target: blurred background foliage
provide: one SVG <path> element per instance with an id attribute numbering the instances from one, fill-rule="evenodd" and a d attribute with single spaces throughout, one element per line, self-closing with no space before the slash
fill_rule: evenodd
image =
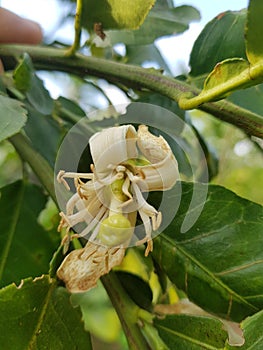
<path id="1" fill-rule="evenodd" d="M 226 187 L 241 196 L 255 202 L 263 204 L 263 172 L 262 168 L 263 154 L 258 140 L 252 140 L 236 127 L 220 121 L 211 116 L 199 111 L 186 112 L 193 124 L 216 154 L 218 161 L 218 174 L 212 178 L 212 182 Z M 115 86 L 102 79 L 91 78 L 83 79 L 59 72 L 45 72 L 39 71 L 38 75 L 45 83 L 53 98 L 62 96 L 76 102 L 86 114 L 96 109 L 106 108 L 109 104 L 122 103 L 137 99 L 136 92 L 122 87 Z M 120 323 L 104 289 L 100 283 L 97 288 L 87 293 L 72 296 L 72 300 L 75 305 L 81 304 L 86 329 L 92 332 L 94 343 L 97 349 L 123 349 L 127 348 L 126 340 L 122 332 Z M 92 32 L 85 31 L 82 37 L 83 51 L 84 53 L 132 64 L 164 69 L 165 74 L 171 75 L 172 68 L 168 63 L 164 54 L 159 50 L 154 38 L 145 44 L 140 41 L 131 44 L 128 34 L 124 32 L 119 33 L 121 40 L 127 39 L 127 43 L 96 47 Z M 44 30 L 45 37 L 44 41 L 48 44 L 66 45 L 72 42 L 73 34 L 72 30 L 75 7 L 75 3 L 71 1 L 53 1 L 54 8 L 57 12 L 54 18 Z M 7 140 L 0 144 L 0 188 L 21 178 L 23 171 L 21 163 L 13 147 Z M 178 18 L 175 12 L 169 22 L 165 23 L 163 35 L 167 36 L 182 32 L 188 28 L 188 22 L 178 24 Z M 132 257 L 128 254 L 122 266 L 124 270 L 136 275 L 136 269 L 141 277 L 141 267 L 146 265 L 140 262 L 141 257 Z M 144 275 L 144 280 L 149 282 L 154 300 L 158 300 L 160 285 L 150 265 Z M 185 17 L 190 21 L 199 19 L 199 14 L 192 7 Z M 178 294 L 172 287 L 167 296 L 171 303 L 175 302 Z M 187 68 L 179 62 L 173 62 L 182 75 L 187 73 Z M 46 210 L 44 221 L 48 221 L 47 217 L 54 217 L 54 206 Z M 172 1 L 158 1 L 159 7 L 172 8 Z M 173 25 L 173 30 L 169 32 L 168 27 Z M 157 39 L 162 33 L 155 33 Z M 116 40 L 116 33 L 111 34 Z M 29 6 L 25 11 L 31 12 Z M 12 6 L 12 1 L 8 1 L 9 5 Z M 129 258 L 133 263 L 129 265 Z"/>

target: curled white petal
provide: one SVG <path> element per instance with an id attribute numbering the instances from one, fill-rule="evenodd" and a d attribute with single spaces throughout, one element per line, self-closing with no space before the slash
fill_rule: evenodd
<path id="1" fill-rule="evenodd" d="M 138 154 L 136 146 L 137 137 L 137 133 L 135 129 L 132 125 L 122 125 L 124 126 L 113 127 L 103 130 L 95 134 L 90 138 L 89 142 L 92 156 L 97 174 L 98 174 L 99 178 L 108 173 L 109 165 L 117 166 L 123 162 L 127 161 L 129 159 L 136 158 Z"/>
<path id="2" fill-rule="evenodd" d="M 151 164 L 142 166 L 137 168 L 144 173 L 144 182 L 140 181 L 140 186 L 142 191 L 154 191 L 167 190 L 173 187 L 179 178 L 178 164 L 175 158 L 169 145 L 166 141 L 162 136 L 157 137 L 148 131 L 148 127 L 144 125 L 140 125 L 138 131 L 138 146 L 143 155 L 151 162 Z"/>

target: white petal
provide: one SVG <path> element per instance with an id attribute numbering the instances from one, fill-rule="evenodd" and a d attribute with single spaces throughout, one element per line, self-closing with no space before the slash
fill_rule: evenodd
<path id="1" fill-rule="evenodd" d="M 91 137 L 89 142 L 92 156 L 96 172 L 99 177 L 103 177 L 109 173 L 109 166 L 116 166 L 132 158 L 136 158 L 138 153 L 136 146 L 137 137 L 137 133 L 135 129 L 132 125 L 124 125 L 122 126 L 114 127 L 103 130 L 95 134 Z"/>
<path id="2" fill-rule="evenodd" d="M 138 146 L 143 155 L 153 164 L 151 164 L 139 167 L 136 167 L 143 172 L 145 176 L 144 180 L 139 182 L 140 187 L 142 191 L 150 191 L 167 190 L 173 187 L 176 182 L 179 178 L 178 164 L 175 158 L 169 145 L 166 141 L 162 136 L 156 137 L 158 136 L 153 135 L 148 131 L 148 127 L 144 125 L 140 125 L 138 131 Z"/>
<path id="3" fill-rule="evenodd" d="M 139 185 L 142 191 L 163 191 L 172 188 L 180 177 L 178 169 L 178 164 L 173 154 L 169 152 L 166 158 L 162 161 L 158 163 L 144 166 L 137 168 L 141 169 L 145 176 L 145 180 L 138 181 L 138 185 Z"/>

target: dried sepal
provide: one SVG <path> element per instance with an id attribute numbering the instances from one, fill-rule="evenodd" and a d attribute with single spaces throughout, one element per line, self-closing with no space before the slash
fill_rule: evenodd
<path id="1" fill-rule="evenodd" d="M 96 286 L 99 278 L 110 271 L 114 267 L 120 265 L 125 255 L 125 248 L 121 247 L 108 247 L 96 244 L 92 242 L 88 241 L 84 248 L 75 250 L 68 254 L 57 271 L 57 276 L 62 280 L 63 280 L 68 290 L 72 293 L 80 293 L 88 290 Z"/>

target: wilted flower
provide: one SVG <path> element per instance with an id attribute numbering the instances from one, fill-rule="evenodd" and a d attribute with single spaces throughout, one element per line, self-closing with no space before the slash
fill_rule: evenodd
<path id="1" fill-rule="evenodd" d="M 60 171 L 57 178 L 61 182 L 69 189 L 65 178 L 74 178 L 76 192 L 68 201 L 66 207 L 66 213 L 60 213 L 61 219 L 59 230 L 64 227 L 68 230 L 81 223 L 86 223 L 86 227 L 73 237 L 84 237 L 89 240 L 83 249 L 72 251 L 64 260 L 58 271 L 58 276 L 65 281 L 69 290 L 74 291 L 84 291 L 93 287 L 100 276 L 108 272 L 112 267 L 120 264 L 124 256 L 125 249 L 129 244 L 133 234 L 137 214 L 138 212 L 145 228 L 145 237 L 135 243 L 138 245 L 148 243 L 145 252 L 146 257 L 153 249 L 152 232 L 158 229 L 162 220 L 162 215 L 144 199 L 142 192 L 166 190 L 171 188 L 178 179 L 178 169 L 177 162 L 167 142 L 161 136 L 157 137 L 151 134 L 146 125 L 140 125 L 137 133 L 133 125 L 123 125 L 102 130 L 91 137 L 89 142 L 92 158 L 94 163 L 91 167 L 91 173 L 73 173 Z"/>

